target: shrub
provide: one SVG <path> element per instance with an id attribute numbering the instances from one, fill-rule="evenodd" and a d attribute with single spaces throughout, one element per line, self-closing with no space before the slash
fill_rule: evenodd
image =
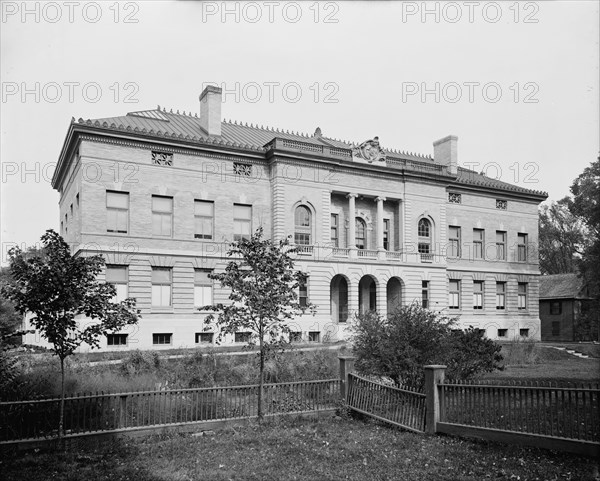
<path id="1" fill-rule="evenodd" d="M 477 330 L 470 328 L 464 332 L 459 330 L 453 331 L 456 320 L 423 308 L 418 304 L 400 307 L 386 318 L 370 313 L 358 316 L 353 328 L 353 348 L 356 359 L 356 367 L 359 372 L 364 374 L 391 378 L 397 386 L 422 387 L 424 382 L 424 366 L 430 364 L 446 364 L 449 368 L 449 376 L 461 379 L 469 379 L 482 372 L 499 368 L 501 347 L 490 340 L 482 338 Z"/>

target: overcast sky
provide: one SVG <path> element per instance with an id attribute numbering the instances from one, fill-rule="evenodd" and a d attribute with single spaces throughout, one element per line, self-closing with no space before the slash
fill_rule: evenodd
<path id="1" fill-rule="evenodd" d="M 34 245 L 47 228 L 59 229 L 58 194 L 49 184 L 71 118 L 102 118 L 160 106 L 199 113 L 199 95 L 205 82 L 214 82 L 224 88 L 223 118 L 311 133 L 319 126 L 324 135 L 358 143 L 377 135 L 384 147 L 432 155 L 432 142 L 451 133 L 458 136 L 459 164 L 525 187 L 546 191 L 554 201 L 568 194 L 571 181 L 599 155 L 599 5 L 597 1 L 533 2 L 294 2 L 70 2 L 30 3 L 2 1 L 1 37 L 1 160 L 2 164 L 1 203 L 2 261 L 10 245 Z"/>

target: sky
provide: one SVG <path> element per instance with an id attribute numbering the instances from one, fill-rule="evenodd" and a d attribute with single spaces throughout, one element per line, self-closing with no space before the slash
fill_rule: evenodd
<path id="1" fill-rule="evenodd" d="M 208 82 L 224 88 L 223 118 L 312 134 L 318 126 L 325 136 L 358 143 L 378 135 L 382 147 L 431 155 L 433 141 L 450 134 L 458 136 L 458 163 L 501 180 L 548 193 L 552 201 L 568 195 L 571 183 L 599 154 L 599 1 L 475 2 L 178 2 L 145 1 L 127 2 L 15 2 L 2 0 L 0 26 L 1 134 L 0 157 L 2 172 L 0 200 L 2 263 L 10 246 L 33 246 L 48 227 L 59 231 L 58 193 L 51 188 L 50 181 L 72 117 L 88 119 L 117 116 L 158 106 L 199 114 L 199 95 Z"/>

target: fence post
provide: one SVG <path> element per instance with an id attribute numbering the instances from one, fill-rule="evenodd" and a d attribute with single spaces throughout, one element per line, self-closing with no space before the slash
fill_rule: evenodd
<path id="1" fill-rule="evenodd" d="M 347 400 L 348 374 L 354 370 L 354 365 L 355 357 L 351 356 L 346 356 L 342 355 L 339 356 L 340 368 L 340 395 L 342 399 Z"/>
<path id="2" fill-rule="evenodd" d="M 119 407 L 119 428 L 125 428 L 126 426 L 126 411 L 127 399 L 127 395 L 122 395 L 120 396 Z"/>
<path id="3" fill-rule="evenodd" d="M 438 387 L 438 384 L 443 383 L 445 375 L 446 365 L 429 365 L 424 367 L 425 371 L 425 383 L 426 405 L 426 420 L 425 431 L 429 434 L 435 434 L 436 432 L 437 422 L 440 420 L 441 406 Z"/>

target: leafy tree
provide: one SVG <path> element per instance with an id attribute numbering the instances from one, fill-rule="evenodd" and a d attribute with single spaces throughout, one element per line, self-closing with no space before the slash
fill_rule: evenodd
<path id="1" fill-rule="evenodd" d="M 71 255 L 69 246 L 58 233 L 49 229 L 41 238 L 43 245 L 43 252 L 38 255 L 29 255 L 18 248 L 14 248 L 9 251 L 10 272 L 12 279 L 10 283 L 2 287 L 2 294 L 13 302 L 18 313 L 31 315 L 30 323 L 52 344 L 54 354 L 59 357 L 61 369 L 61 395 L 59 425 L 59 438 L 63 437 L 65 361 L 81 344 L 86 343 L 93 348 L 99 346 L 99 337 L 138 321 L 140 311 L 135 308 L 135 299 L 129 298 L 119 303 L 111 302 L 116 292 L 113 285 L 100 282 L 96 279 L 104 265 L 103 256 L 75 257 Z"/>
<path id="2" fill-rule="evenodd" d="M 584 222 L 587 229 L 587 242 L 579 262 L 579 269 L 592 296 L 596 299 L 600 298 L 600 263 L 600 157 L 596 161 L 591 163 L 574 181 L 570 188 L 574 198 L 569 203 L 569 210 Z"/>
<path id="3" fill-rule="evenodd" d="M 297 250 L 289 246 L 289 239 L 282 240 L 277 243 L 269 239 L 263 239 L 263 231 L 261 226 L 250 238 L 232 243 L 227 255 L 236 259 L 229 262 L 223 273 L 210 274 L 211 278 L 219 281 L 222 286 L 231 290 L 229 299 L 233 302 L 229 305 L 219 304 L 201 307 L 200 310 L 211 310 L 219 312 L 216 322 L 219 331 L 217 340 L 220 341 L 224 335 L 241 331 L 251 333 L 246 345 L 250 347 L 259 345 L 259 371 L 258 416 L 261 420 L 263 416 L 262 406 L 265 362 L 270 355 L 288 346 L 290 330 L 286 322 L 309 309 L 315 310 L 313 305 L 300 306 L 297 289 L 306 282 L 307 274 L 294 269 L 294 261 L 290 254 Z M 213 323 L 215 316 L 211 314 L 205 318 L 206 329 Z"/>
<path id="4" fill-rule="evenodd" d="M 488 339 L 484 339 L 476 329 L 470 328 L 465 331 L 455 329 L 456 319 L 437 314 L 415 303 L 399 308 L 385 318 L 373 312 L 358 316 L 353 326 L 353 351 L 356 357 L 356 367 L 359 372 L 372 375 L 389 377 L 397 386 L 408 385 L 414 387 L 422 387 L 424 382 L 424 366 L 430 364 L 446 364 L 448 368 L 448 376 L 452 378 L 469 379 L 482 372 L 497 369 L 502 358 L 499 354 L 501 347 Z"/>
<path id="5" fill-rule="evenodd" d="M 579 218 L 574 215 L 569 208 L 570 199 L 566 197 L 557 202 L 553 202 L 549 205 L 541 205 L 539 213 L 539 249 L 540 269 L 543 274 L 558 274 L 575 272 L 577 268 L 577 260 L 582 251 L 585 240 L 585 227 Z"/>

